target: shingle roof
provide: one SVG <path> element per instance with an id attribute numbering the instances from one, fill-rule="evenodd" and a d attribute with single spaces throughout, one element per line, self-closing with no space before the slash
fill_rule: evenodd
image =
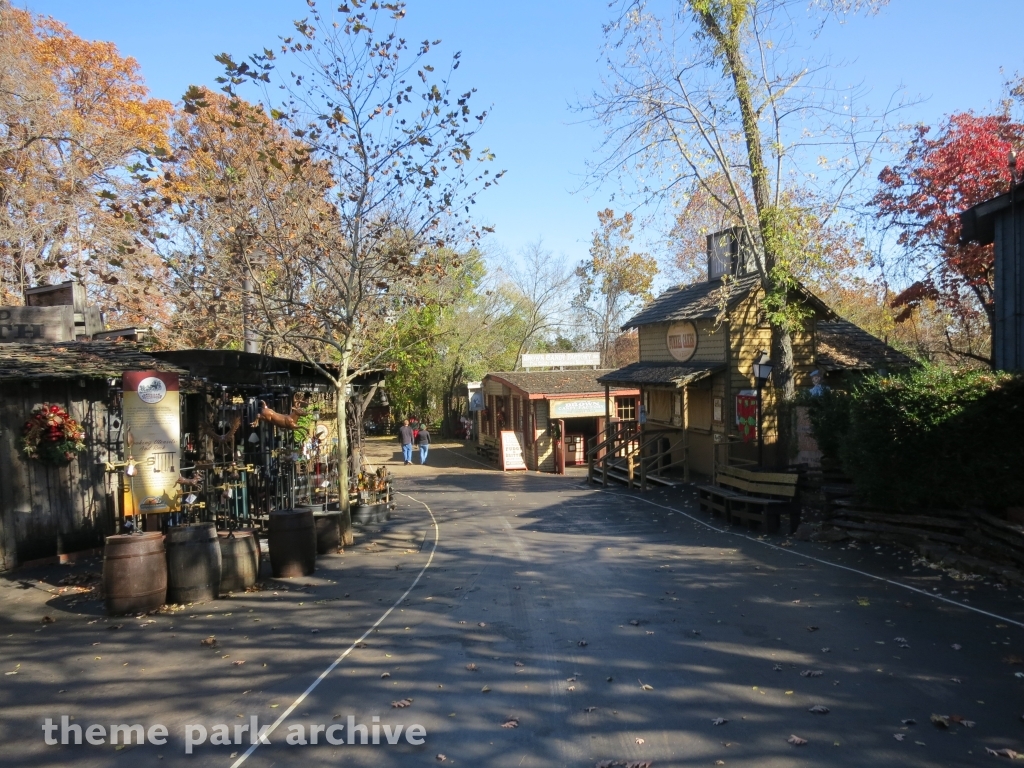
<path id="1" fill-rule="evenodd" d="M 816 355 L 818 367 L 825 371 L 855 370 L 902 369 L 913 367 L 916 363 L 910 358 L 861 328 L 850 321 L 840 319 L 829 321 L 818 321 L 816 328 L 817 332 Z"/>
<path id="2" fill-rule="evenodd" d="M 663 293 L 623 326 L 622 330 L 655 323 L 715 318 L 726 308 L 731 308 L 747 297 L 761 283 L 758 274 L 750 274 L 728 281 L 705 281 L 686 286 L 679 286 Z M 818 312 L 827 316 L 834 316 L 834 312 L 820 299 L 803 286 L 799 284 L 793 292 L 802 301 L 810 305 Z"/>
<path id="3" fill-rule="evenodd" d="M 705 281 L 686 286 L 679 286 L 664 292 L 623 326 L 623 330 L 652 323 L 682 320 L 690 320 L 716 317 L 724 307 L 730 307 L 742 300 L 759 284 L 759 277 L 755 275 L 747 275 L 731 281 Z"/>
<path id="4" fill-rule="evenodd" d="M 529 394 L 561 395 L 566 394 L 604 393 L 604 384 L 598 384 L 598 377 L 611 371 L 607 369 L 600 370 L 588 369 L 587 370 L 491 372 L 487 374 L 486 378 L 496 379 L 511 385 Z"/>
<path id="5" fill-rule="evenodd" d="M 636 362 L 614 371 L 607 372 L 598 379 L 599 383 L 617 384 L 621 386 L 638 386 L 643 385 L 654 386 L 661 385 L 678 387 L 705 377 L 725 368 L 724 363 L 702 363 L 688 364 L 672 362 Z"/>
<path id="6" fill-rule="evenodd" d="M 132 342 L 61 342 L 32 344 L 14 343 L 0 343 L 0 381 L 55 379 L 101 378 L 114 378 L 129 370 L 144 370 L 151 369 L 187 375 L 188 371 L 148 355 Z"/>

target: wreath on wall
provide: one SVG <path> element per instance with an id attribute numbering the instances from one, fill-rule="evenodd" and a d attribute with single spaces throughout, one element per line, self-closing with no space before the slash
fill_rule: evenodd
<path id="1" fill-rule="evenodd" d="M 86 450 L 84 429 L 61 406 L 47 403 L 34 406 L 30 419 L 25 423 L 22 440 L 22 450 L 27 457 L 55 466 L 61 466 L 70 462 L 76 454 Z"/>

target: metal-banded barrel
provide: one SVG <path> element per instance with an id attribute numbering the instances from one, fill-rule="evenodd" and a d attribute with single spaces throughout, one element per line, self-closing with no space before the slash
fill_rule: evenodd
<path id="1" fill-rule="evenodd" d="M 314 517 L 317 540 L 317 554 L 332 554 L 341 551 L 341 541 L 340 512 L 324 512 L 318 513 L 314 512 Z"/>
<path id="2" fill-rule="evenodd" d="M 169 528 L 166 537 L 168 584 L 167 602 L 180 604 L 214 599 L 219 595 L 221 568 L 221 551 L 215 524 L 211 523 L 200 524 Z"/>
<path id="3" fill-rule="evenodd" d="M 163 535 L 158 532 L 110 536 L 105 539 L 103 567 L 103 588 L 106 609 L 109 615 L 117 615 L 146 612 L 155 609 L 164 604 L 167 595 L 168 575 Z"/>
<path id="4" fill-rule="evenodd" d="M 255 585 L 258 577 L 260 557 L 259 546 L 254 530 L 250 528 L 231 531 L 222 531 L 218 534 L 221 553 L 221 570 L 220 591 L 222 595 L 231 592 L 242 592 Z"/>
<path id="5" fill-rule="evenodd" d="M 309 510 L 280 510 L 269 514 L 268 539 L 273 577 L 286 578 L 310 575 L 314 572 L 317 549 L 317 539 L 313 513 Z"/>

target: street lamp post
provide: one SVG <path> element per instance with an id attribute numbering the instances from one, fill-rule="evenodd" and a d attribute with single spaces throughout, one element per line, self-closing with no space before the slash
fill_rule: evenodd
<path id="1" fill-rule="evenodd" d="M 763 450 L 764 446 L 763 433 L 763 419 L 762 396 L 763 389 L 772 372 L 773 364 L 768 354 L 764 352 L 760 352 L 756 361 L 753 366 L 753 370 L 756 383 L 757 401 L 758 439 L 758 460 L 760 468 L 764 470 L 764 461 Z"/>

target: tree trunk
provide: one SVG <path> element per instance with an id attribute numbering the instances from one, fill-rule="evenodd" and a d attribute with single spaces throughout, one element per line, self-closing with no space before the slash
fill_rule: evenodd
<path id="1" fill-rule="evenodd" d="M 354 539 L 349 493 L 349 468 L 347 422 L 347 398 L 345 392 L 347 382 L 343 377 L 337 390 L 338 448 L 338 481 L 340 518 L 342 542 L 344 546 L 350 546 L 354 544 Z M 347 371 L 347 355 L 342 361 L 342 371 Z"/>
<path id="2" fill-rule="evenodd" d="M 796 453 L 795 439 L 796 435 L 795 410 L 792 406 L 796 394 L 794 371 L 795 365 L 791 334 L 784 328 L 772 327 L 771 357 L 773 361 L 772 387 L 774 391 L 773 406 L 775 410 L 776 426 L 775 464 L 777 469 L 784 469 Z"/>

